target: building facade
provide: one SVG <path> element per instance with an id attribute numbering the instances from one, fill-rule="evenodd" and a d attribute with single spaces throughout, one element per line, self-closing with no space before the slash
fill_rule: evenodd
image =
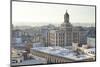
<path id="1" fill-rule="evenodd" d="M 60 47 L 68 46 L 72 46 L 73 41 L 74 43 L 85 44 L 86 44 L 87 40 L 86 33 L 88 32 L 81 27 L 73 27 L 69 20 L 69 13 L 68 15 L 67 10 L 64 16 L 64 21 L 59 28 L 59 29 L 50 30 L 48 33 L 47 38 L 48 38 L 47 41 L 47 45 L 50 46 L 62 46 Z"/>
<path id="2" fill-rule="evenodd" d="M 90 47 L 96 47 L 95 43 L 95 41 L 96 43 L 95 38 L 91 37 L 87 37 L 87 45 Z"/>
<path id="3" fill-rule="evenodd" d="M 74 38 L 72 38 L 74 43 L 77 43 L 83 45 L 81 44 L 86 44 L 87 42 L 87 36 L 86 36 L 88 32 L 88 31 L 81 27 L 73 27 L 72 31 L 73 29 L 72 33 L 73 31 L 72 35 L 73 33 L 72 37 Z"/>
<path id="4" fill-rule="evenodd" d="M 84 61 L 90 61 L 94 59 L 92 57 L 85 54 L 77 54 L 77 52 L 75 52 L 72 50 L 67 49 L 60 47 L 56 47 L 52 46 L 54 47 L 43 47 L 31 48 L 30 51 L 32 55 L 38 56 L 46 59 L 47 61 L 47 63 L 60 63 L 71 62 Z M 77 58 L 77 56 L 78 56 L 78 57 Z"/>

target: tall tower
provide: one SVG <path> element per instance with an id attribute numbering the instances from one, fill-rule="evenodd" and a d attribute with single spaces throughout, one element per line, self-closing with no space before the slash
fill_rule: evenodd
<path id="1" fill-rule="evenodd" d="M 65 23 L 61 24 L 61 28 L 65 33 L 64 42 L 64 46 L 71 46 L 72 44 L 72 25 L 69 21 L 69 15 L 67 11 L 66 12 L 64 15 L 64 22 Z"/>
<path id="2" fill-rule="evenodd" d="M 65 23 L 69 23 L 69 14 L 67 12 L 67 10 L 64 16 L 64 21 Z"/>

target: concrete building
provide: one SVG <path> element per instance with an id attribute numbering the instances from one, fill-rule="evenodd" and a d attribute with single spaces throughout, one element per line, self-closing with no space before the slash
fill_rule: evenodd
<path id="1" fill-rule="evenodd" d="M 26 60 L 20 63 L 15 63 L 11 64 L 11 66 L 15 66 L 16 67 L 16 66 L 27 65 L 33 65 L 37 64 L 35 65 L 40 64 L 38 65 L 42 64 L 46 64 L 48 63 L 44 60 L 36 59 L 32 59 L 30 60 Z"/>
<path id="2" fill-rule="evenodd" d="M 12 43 L 11 41 L 12 44 L 17 43 L 22 43 L 22 38 L 21 40 L 22 35 L 22 31 L 20 30 L 12 30 Z"/>
<path id="3" fill-rule="evenodd" d="M 42 37 L 39 33 L 35 33 L 33 36 L 32 41 L 33 43 L 42 42 Z"/>
<path id="4" fill-rule="evenodd" d="M 50 30 L 49 35 L 49 46 L 64 46 L 65 45 L 64 41 L 65 43 L 64 38 L 64 31 L 58 30 Z"/>
<path id="5" fill-rule="evenodd" d="M 72 26 L 69 22 L 69 13 L 68 15 L 67 10 L 64 16 L 64 23 L 62 23 L 60 27 L 59 28 L 59 29 L 50 30 L 48 33 L 48 45 L 51 46 L 63 46 L 61 47 L 67 46 L 71 46 L 72 44 Z"/>
<path id="6" fill-rule="evenodd" d="M 58 63 L 71 62 L 84 61 L 92 61 L 93 59 L 93 57 L 86 55 L 88 54 L 80 53 L 80 54 L 72 50 L 66 49 L 61 47 L 55 46 L 57 47 L 52 46 L 54 47 L 43 47 L 31 48 L 31 50 L 30 50 L 33 55 L 41 57 L 46 59 L 47 61 L 47 63 Z"/>
<path id="7" fill-rule="evenodd" d="M 95 48 L 88 48 L 90 49 L 85 49 L 84 52 L 85 53 L 88 55 L 95 57 L 96 53 Z"/>
<path id="8" fill-rule="evenodd" d="M 68 46 L 72 46 L 73 41 L 75 43 L 81 44 L 80 45 L 88 43 L 87 42 L 87 38 L 86 33 L 87 35 L 87 30 L 83 29 L 85 28 L 79 27 L 73 27 L 71 23 L 69 21 L 69 17 L 70 17 L 68 13 L 67 14 L 67 10 L 64 16 L 64 23 L 62 23 L 60 27 L 58 28 L 60 29 L 55 29 L 48 31 L 47 35 L 48 33 L 47 39 L 48 37 L 47 42 L 48 42 L 47 45 L 50 46 L 62 46 L 63 47 Z"/>
<path id="9" fill-rule="evenodd" d="M 46 59 L 36 56 L 32 55 L 31 53 L 27 53 L 27 51 L 21 50 L 19 50 L 12 48 L 11 57 L 11 64 L 12 66 L 23 65 L 36 64 L 46 64 L 47 63 Z"/>
<path id="10" fill-rule="evenodd" d="M 49 42 L 48 44 L 49 40 L 48 41 L 49 37 L 48 39 L 49 35 L 49 31 L 48 27 L 42 27 L 41 30 L 41 35 L 42 35 L 41 39 L 42 41 L 40 42 L 43 42 L 45 46 L 48 46 Z"/>
<path id="11" fill-rule="evenodd" d="M 11 47 L 13 47 L 18 48 L 16 47 L 24 48 L 25 44 L 23 44 L 23 35 L 24 35 L 22 30 L 16 29 L 17 30 L 12 30 L 11 45 Z"/>
<path id="12" fill-rule="evenodd" d="M 87 45 L 90 47 L 94 47 L 95 49 L 96 46 L 95 41 L 96 43 L 95 38 L 91 37 L 87 37 Z"/>
<path id="13" fill-rule="evenodd" d="M 65 42 L 64 40 L 65 46 L 71 46 L 72 44 L 72 25 L 69 20 L 70 18 L 69 13 L 68 15 L 67 10 L 64 16 L 64 23 L 61 24 L 60 30 L 64 31 L 64 38 Z"/>
<path id="14" fill-rule="evenodd" d="M 23 61 L 24 59 L 24 58 L 21 53 L 16 50 L 17 49 L 12 49 L 11 56 L 11 63 L 19 63 Z"/>
<path id="15" fill-rule="evenodd" d="M 86 44 L 87 42 L 87 36 L 86 36 L 88 32 L 88 31 L 81 27 L 73 27 L 73 32 L 72 30 L 73 34 L 73 41 L 74 43 L 78 43 L 82 45 L 82 44 Z"/>
<path id="16" fill-rule="evenodd" d="M 79 46 L 78 43 L 73 43 L 73 50 L 76 51 L 78 50 L 79 51 L 88 55 L 89 56 L 93 57 L 93 61 L 94 59 L 95 61 L 96 51 L 95 47 L 91 47 L 87 44 L 88 45 L 82 45 L 82 47 Z"/>
<path id="17" fill-rule="evenodd" d="M 39 42 L 35 43 L 33 43 L 32 45 L 33 49 L 35 47 L 44 47 L 45 45 L 43 43 Z"/>

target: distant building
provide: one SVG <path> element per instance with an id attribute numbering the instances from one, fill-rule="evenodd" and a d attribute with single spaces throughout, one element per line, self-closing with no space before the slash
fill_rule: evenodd
<path id="1" fill-rule="evenodd" d="M 11 56 L 11 63 L 21 63 L 24 59 L 24 58 L 21 53 L 16 50 L 17 49 L 12 49 Z"/>
<path id="2" fill-rule="evenodd" d="M 40 42 L 40 35 L 34 35 L 32 41 L 33 43 Z"/>
<path id="3" fill-rule="evenodd" d="M 81 44 L 80 45 L 88 43 L 87 42 L 87 35 L 86 37 L 87 33 L 87 32 L 84 28 L 80 27 L 73 27 L 71 23 L 69 21 L 69 13 L 68 15 L 67 10 L 64 16 L 64 23 L 62 23 L 60 27 L 58 28 L 60 29 L 57 29 L 49 30 L 47 34 L 48 34 L 47 39 L 48 37 L 47 41 L 47 45 L 50 46 L 63 46 L 61 47 L 68 46 L 72 46 L 73 41 L 75 43 Z"/>
<path id="4" fill-rule="evenodd" d="M 87 42 L 87 36 L 86 36 L 88 32 L 88 31 L 81 27 L 73 27 L 73 42 L 75 43 L 79 43 L 80 45 L 88 43 Z"/>
<path id="5" fill-rule="evenodd" d="M 95 49 L 96 45 L 96 39 L 95 41 L 96 37 L 96 34 L 95 27 L 91 27 L 90 26 L 89 31 L 87 35 L 87 45 L 90 47 L 94 47 Z"/>
<path id="6" fill-rule="evenodd" d="M 45 46 L 49 46 L 47 45 L 48 43 L 48 39 L 49 35 L 48 37 L 49 29 L 46 27 L 42 27 L 41 30 L 41 41 Z"/>
<path id="7" fill-rule="evenodd" d="M 96 36 L 96 31 L 95 27 L 90 27 L 89 26 L 88 31 L 87 37 L 90 37 L 95 38 Z"/>
<path id="8" fill-rule="evenodd" d="M 61 47 L 67 46 L 71 46 L 72 44 L 72 26 L 69 22 L 69 14 L 67 12 L 67 10 L 64 16 L 64 23 L 60 25 L 62 26 L 60 28 L 55 30 L 54 28 L 54 30 L 50 30 L 48 33 L 48 46 L 63 46 Z"/>
<path id="9" fill-rule="evenodd" d="M 95 49 L 96 46 L 95 41 L 96 43 L 95 38 L 89 37 L 87 37 L 87 45 L 90 47 L 94 47 Z"/>
<path id="10" fill-rule="evenodd" d="M 35 43 L 33 43 L 32 45 L 33 49 L 35 47 L 44 47 L 45 45 L 43 43 L 39 42 Z"/>
<path id="11" fill-rule="evenodd" d="M 64 42 L 65 46 L 72 46 L 72 27 L 73 27 L 69 20 L 70 17 L 68 13 L 67 14 L 67 10 L 64 16 L 64 23 L 61 24 L 60 30 L 64 31 L 64 39 L 65 41 Z"/>
<path id="12" fill-rule="evenodd" d="M 49 46 L 62 46 L 62 48 L 65 44 L 66 46 L 64 38 L 65 38 L 64 34 L 65 35 L 64 31 L 58 30 L 50 30 L 49 35 L 48 39 L 49 37 Z"/>
<path id="13" fill-rule="evenodd" d="M 11 42 L 12 46 L 20 44 L 22 44 L 22 36 L 23 34 L 21 30 L 12 30 L 12 35 L 11 40 L 12 38 Z"/>

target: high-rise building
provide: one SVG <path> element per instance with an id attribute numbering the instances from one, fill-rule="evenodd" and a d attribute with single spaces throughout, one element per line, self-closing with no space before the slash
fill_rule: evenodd
<path id="1" fill-rule="evenodd" d="M 71 46 L 72 44 L 72 26 L 70 22 L 69 24 L 69 13 L 68 15 L 67 10 L 64 16 L 64 23 L 62 23 L 60 28 L 55 30 L 50 30 L 48 34 L 48 38 L 49 46 L 63 46 L 61 47 L 66 46 Z"/>
<path id="2" fill-rule="evenodd" d="M 67 12 L 67 10 L 64 16 L 64 22 L 65 23 L 61 24 L 61 30 L 62 30 L 65 32 L 64 35 L 65 33 L 64 38 L 65 41 L 64 42 L 65 46 L 71 46 L 72 44 L 72 25 L 69 21 L 69 14 Z"/>
<path id="3" fill-rule="evenodd" d="M 75 43 L 82 44 L 86 44 L 87 39 L 86 34 L 88 32 L 81 27 L 73 27 L 69 20 L 69 16 L 70 17 L 67 11 L 66 12 L 64 15 L 64 21 L 59 28 L 60 29 L 55 29 L 48 31 L 48 35 L 47 36 L 48 40 L 46 41 L 48 41 L 47 45 L 50 46 L 63 46 L 61 47 L 68 46 L 72 46 L 73 41 Z"/>

